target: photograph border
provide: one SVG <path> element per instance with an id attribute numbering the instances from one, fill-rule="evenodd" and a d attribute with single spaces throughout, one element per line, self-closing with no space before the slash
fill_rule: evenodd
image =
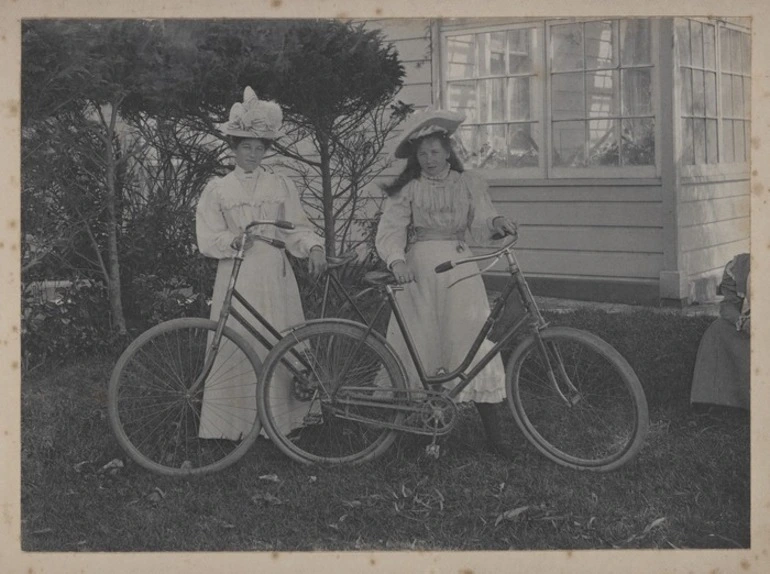
<path id="1" fill-rule="evenodd" d="M 517 2 L 492 0 L 481 3 L 464 0 L 392 0 L 386 2 L 370 0 L 224 0 L 217 3 L 203 0 L 133 0 L 129 2 L 113 0 L 2 0 L 3 17 L 0 33 L 4 53 L 0 69 L 4 80 L 0 88 L 1 118 L 4 136 L 0 142 L 4 204 L 0 225 L 0 365 L 4 366 L 3 398 L 0 402 L 0 461 L 5 469 L 0 475 L 0 570 L 11 573 L 88 572 L 267 572 L 316 573 L 328 570 L 358 572 L 534 572 L 713 573 L 770 571 L 770 390 L 767 383 L 770 359 L 760 351 L 770 346 L 770 289 L 756 287 L 770 283 L 770 206 L 770 163 L 762 160 L 770 143 L 770 38 L 758 32 L 770 25 L 770 3 L 765 0 L 688 0 L 684 1 L 594 0 L 582 1 L 546 0 Z M 567 17 L 578 16 L 731 16 L 752 18 L 751 197 L 751 241 L 753 293 L 761 295 L 752 300 L 752 314 L 759 318 L 752 323 L 751 474 L 751 548 L 737 550 L 592 550 L 447 552 L 419 551 L 309 552 L 92 553 L 22 552 L 20 537 L 20 256 L 20 27 L 22 19 L 45 18 L 350 18 L 505 17 Z"/>

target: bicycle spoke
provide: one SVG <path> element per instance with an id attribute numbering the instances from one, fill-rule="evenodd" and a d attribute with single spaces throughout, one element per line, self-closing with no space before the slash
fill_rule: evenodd
<path id="1" fill-rule="evenodd" d="M 363 336 L 365 332 L 360 327 L 331 323 L 309 325 L 297 330 L 278 345 L 264 362 L 259 405 L 267 432 L 280 448 L 290 456 L 303 462 L 359 462 L 375 456 L 392 442 L 394 435 L 389 429 L 375 428 L 371 424 L 339 417 L 361 417 L 367 420 L 371 417 L 385 421 L 399 420 L 403 415 L 392 410 L 358 406 L 353 402 L 338 403 L 337 397 L 347 397 L 346 387 L 369 387 L 374 390 L 387 389 L 376 385 L 376 373 L 383 373 L 382 382 L 388 382 L 390 388 L 403 385 L 398 368 L 387 348 L 374 338 Z M 306 357 L 308 370 L 299 381 L 281 368 L 282 361 L 289 361 L 294 351 Z M 311 385 L 303 395 L 296 395 L 297 384 Z"/>
<path id="2" fill-rule="evenodd" d="M 640 389 L 638 381 L 628 366 L 621 366 L 615 352 L 604 342 L 584 332 L 562 328 L 550 328 L 542 338 L 548 355 L 543 355 L 535 340 L 524 350 L 517 362 L 509 390 L 517 420 L 525 433 L 542 452 L 557 462 L 580 468 L 607 469 L 616 467 L 632 457 L 640 446 L 646 427 L 639 428 L 639 408 L 646 409 L 646 404 L 640 406 L 632 388 Z M 548 378 L 549 365 L 556 377 L 556 385 Z"/>
<path id="3" fill-rule="evenodd" d="M 190 386 L 200 378 L 206 364 L 217 323 L 202 319 L 181 319 L 168 322 L 150 330 L 126 351 L 119 361 L 110 383 L 109 401 L 110 421 L 121 444 L 137 463 L 162 474 L 181 475 L 213 471 L 224 467 L 238 459 L 257 435 L 250 431 L 259 424 L 256 401 L 257 371 L 249 356 L 245 342 L 237 342 L 224 331 L 221 346 L 202 385 L 191 394 Z M 203 438 L 207 434 L 236 438 Z"/>

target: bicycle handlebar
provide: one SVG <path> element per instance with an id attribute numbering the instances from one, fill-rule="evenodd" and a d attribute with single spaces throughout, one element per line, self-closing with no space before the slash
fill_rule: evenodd
<path id="1" fill-rule="evenodd" d="M 268 237 L 257 236 L 256 239 L 260 240 L 274 247 L 281 249 L 285 248 L 285 242 L 281 240 L 277 239 L 267 238 Z"/>
<path id="2" fill-rule="evenodd" d="M 468 263 L 481 261 L 498 257 L 505 253 L 507 251 L 517 242 L 518 238 L 514 237 L 499 249 L 493 252 L 487 254 L 469 257 L 457 260 L 452 260 L 441 263 L 435 267 L 435 272 L 438 274 L 443 273 L 457 266 Z"/>

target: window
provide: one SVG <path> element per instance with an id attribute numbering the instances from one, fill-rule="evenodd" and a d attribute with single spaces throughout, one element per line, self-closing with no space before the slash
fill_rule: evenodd
<path id="1" fill-rule="evenodd" d="M 542 73 L 542 43 L 543 31 L 541 26 L 467 34 L 450 35 L 445 38 L 446 70 L 445 96 L 447 108 L 465 113 L 466 119 L 458 134 L 460 156 L 465 162 L 477 168 L 506 168 L 519 169 L 534 168 L 539 172 L 542 160 Z"/>
<path id="2" fill-rule="evenodd" d="M 594 166 L 655 166 L 655 120 L 653 108 L 650 24 L 648 20 L 630 20 L 553 24 L 550 28 L 550 37 L 551 153 L 553 167 L 584 168 Z"/>
<path id="3" fill-rule="evenodd" d="M 531 22 L 493 28 L 443 31 L 443 102 L 445 107 L 465 113 L 467 119 L 458 133 L 460 158 L 473 167 L 495 169 L 515 177 L 574 176 L 655 176 L 656 170 L 655 77 L 651 19 L 632 20 Z"/>
<path id="4" fill-rule="evenodd" d="M 720 74 L 722 99 L 723 161 L 727 163 L 742 163 L 749 160 L 750 116 L 750 40 L 749 34 L 720 26 L 721 67 Z"/>
<path id="5" fill-rule="evenodd" d="M 750 134 L 750 40 L 748 34 L 721 22 L 677 19 L 676 26 L 679 66 L 679 95 L 682 124 L 682 165 L 725 164 L 741 164 L 748 161 L 748 145 Z"/>

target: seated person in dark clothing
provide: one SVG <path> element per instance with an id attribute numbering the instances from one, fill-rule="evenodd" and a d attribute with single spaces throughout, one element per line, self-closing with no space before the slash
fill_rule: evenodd
<path id="1" fill-rule="evenodd" d="M 720 305 L 720 318 L 710 325 L 702 338 L 697 355 L 691 393 L 691 404 L 701 403 L 749 409 L 750 401 L 750 301 L 749 293 L 750 273 L 750 254 L 740 254 L 731 260 L 726 266 L 719 289 L 724 298 Z"/>

